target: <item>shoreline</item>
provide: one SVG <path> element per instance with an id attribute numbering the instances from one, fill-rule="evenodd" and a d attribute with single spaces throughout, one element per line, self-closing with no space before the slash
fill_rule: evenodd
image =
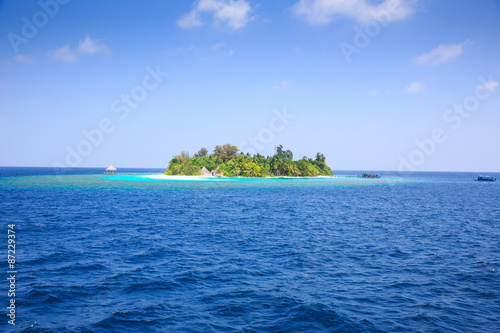
<path id="1" fill-rule="evenodd" d="M 157 175 L 149 175 L 145 177 L 152 179 L 165 180 L 195 180 L 199 181 L 210 180 L 236 179 L 296 179 L 319 178 L 331 178 L 336 176 L 325 176 L 321 175 L 319 176 L 301 177 L 285 176 L 267 177 L 261 178 L 263 177 L 231 177 L 219 176 L 221 177 L 209 176 L 197 175 L 193 176 L 177 175 L 164 175 L 161 174 Z"/>

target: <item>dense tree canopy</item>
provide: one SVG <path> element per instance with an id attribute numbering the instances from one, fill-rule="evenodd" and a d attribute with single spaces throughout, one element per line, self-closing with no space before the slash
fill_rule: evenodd
<path id="1" fill-rule="evenodd" d="M 222 146 L 217 145 L 214 149 L 212 156 L 218 158 L 219 158 L 223 161 L 226 162 L 237 157 L 238 155 L 239 150 L 236 146 L 228 144 L 226 144 Z"/>
<path id="2" fill-rule="evenodd" d="M 293 161 L 293 153 L 289 150 L 284 150 L 282 145 L 276 147 L 274 155 L 265 157 L 259 154 L 253 155 L 240 153 L 238 147 L 228 144 L 221 146 L 216 146 L 212 154 L 208 156 L 206 148 L 203 148 L 191 158 L 187 152 L 183 152 L 179 155 L 174 156 L 170 162 L 165 174 L 170 175 L 200 175 L 199 170 L 204 167 L 210 171 L 215 170 L 218 175 L 232 177 L 263 177 L 286 176 L 316 176 L 323 175 L 328 176 L 333 174 L 332 170 L 326 165 L 324 154 L 317 153 L 316 158 L 312 159 L 305 157 L 297 161 Z"/>
<path id="3" fill-rule="evenodd" d="M 208 155 L 208 150 L 206 148 L 202 148 L 198 151 L 199 152 L 195 154 L 194 157 L 203 157 Z"/>

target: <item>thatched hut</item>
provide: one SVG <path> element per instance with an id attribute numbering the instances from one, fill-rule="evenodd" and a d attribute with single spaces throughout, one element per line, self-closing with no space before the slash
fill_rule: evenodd
<path id="1" fill-rule="evenodd" d="M 210 176 L 211 174 L 209 170 L 207 169 L 205 168 L 207 167 L 203 167 L 203 168 L 199 170 L 200 174 L 204 176 Z"/>
<path id="2" fill-rule="evenodd" d="M 112 166 L 109 166 L 106 170 L 105 174 L 116 174 L 117 170 L 114 166 L 110 165 Z"/>

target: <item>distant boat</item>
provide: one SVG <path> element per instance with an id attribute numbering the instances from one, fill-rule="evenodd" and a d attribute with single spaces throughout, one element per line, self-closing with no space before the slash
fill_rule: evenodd
<path id="1" fill-rule="evenodd" d="M 370 173 L 364 173 L 360 176 L 357 177 L 366 178 L 378 178 L 382 177 L 378 174 Z"/>
<path id="2" fill-rule="evenodd" d="M 496 181 L 496 178 L 491 176 L 478 176 L 478 178 L 474 180 L 477 181 L 491 182 Z"/>

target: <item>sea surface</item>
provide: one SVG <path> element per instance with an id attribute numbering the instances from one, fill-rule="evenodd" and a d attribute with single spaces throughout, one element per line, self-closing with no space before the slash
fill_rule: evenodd
<path id="1" fill-rule="evenodd" d="M 102 169 L 0 168 L 0 216 L 1 228 L 0 287 L 2 315 L 0 331 L 12 332 L 407 332 L 500 332 L 500 182 L 486 183 L 472 181 L 481 173 L 383 173 L 380 179 L 357 179 L 358 171 L 336 171 L 336 177 L 305 179 L 229 179 L 210 181 L 170 181 L 150 179 L 141 174 L 103 175 Z M 7 324 L 8 289 L 7 232 L 10 224 L 15 224 L 16 258 L 16 326 Z M 129 173 L 162 173 L 160 169 L 120 170 Z"/>

